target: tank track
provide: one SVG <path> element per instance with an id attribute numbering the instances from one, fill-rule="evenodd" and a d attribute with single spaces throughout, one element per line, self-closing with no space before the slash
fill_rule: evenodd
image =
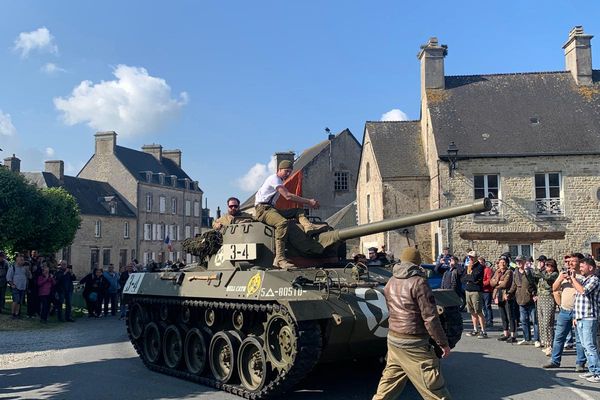
<path id="1" fill-rule="evenodd" d="M 210 372 L 207 359 L 207 365 L 201 375 L 193 374 L 185 370 L 185 365 L 180 369 L 172 369 L 164 365 L 154 364 L 146 359 L 141 348 L 143 337 L 136 340 L 132 335 L 129 320 L 131 314 L 127 311 L 126 324 L 129 338 L 134 348 L 147 368 L 151 370 L 194 382 L 228 392 L 252 400 L 273 398 L 286 392 L 302 380 L 313 368 L 318 362 L 321 354 L 322 344 L 321 328 L 316 321 L 295 321 L 285 306 L 274 303 L 258 303 L 171 299 L 137 296 L 130 299 L 129 308 L 136 303 L 145 306 L 158 306 L 165 305 L 178 307 L 188 307 L 193 310 L 199 311 L 210 308 L 216 311 L 251 311 L 261 313 L 278 313 L 288 317 L 288 320 L 293 322 L 297 340 L 295 356 L 291 367 L 279 373 L 259 391 L 250 391 L 240 384 L 223 383 L 214 378 Z M 186 328 L 192 328 L 192 323 L 188 323 Z"/>

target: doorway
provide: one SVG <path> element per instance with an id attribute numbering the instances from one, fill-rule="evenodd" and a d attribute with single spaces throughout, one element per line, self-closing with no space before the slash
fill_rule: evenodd
<path id="1" fill-rule="evenodd" d="M 591 243 L 591 253 L 593 256 L 595 260 L 600 260 L 600 242 L 593 242 L 595 243 Z"/>

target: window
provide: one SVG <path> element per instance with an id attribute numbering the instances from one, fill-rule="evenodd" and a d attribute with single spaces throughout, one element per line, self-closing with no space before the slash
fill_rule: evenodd
<path id="1" fill-rule="evenodd" d="M 146 197 L 146 210 L 147 212 L 151 212 L 152 210 L 152 194 L 147 194 Z"/>
<path id="2" fill-rule="evenodd" d="M 158 234 L 158 225 L 156 224 L 152 224 L 152 240 L 157 240 Z"/>
<path id="3" fill-rule="evenodd" d="M 152 240 L 152 225 L 148 223 L 144 224 L 144 240 Z"/>
<path id="4" fill-rule="evenodd" d="M 160 196 L 159 199 L 159 213 L 164 214 L 166 211 L 166 199 L 164 196 Z"/>
<path id="5" fill-rule="evenodd" d="M 194 216 L 196 217 L 200 217 L 200 202 L 198 201 L 194 201 Z"/>
<path id="6" fill-rule="evenodd" d="M 563 214 L 560 197 L 561 187 L 561 178 L 560 173 L 537 173 L 535 176 L 535 194 L 536 214 L 539 216 L 554 216 Z"/>
<path id="7" fill-rule="evenodd" d="M 101 237 L 101 221 L 99 220 L 98 219 L 95 223 L 95 237 Z"/>
<path id="8" fill-rule="evenodd" d="M 173 214 L 177 214 L 177 198 L 173 197 L 171 200 L 171 213 Z"/>
<path id="9" fill-rule="evenodd" d="M 90 270 L 92 270 L 97 267 L 98 267 L 99 259 L 99 249 L 91 249 L 90 260 Z"/>
<path id="10" fill-rule="evenodd" d="M 163 240 L 165 239 L 165 231 L 166 226 L 163 224 L 159 224 L 157 225 L 158 229 L 158 232 L 157 239 L 162 241 Z"/>
<path id="11" fill-rule="evenodd" d="M 103 259 L 103 266 L 108 266 L 111 262 L 111 253 L 110 249 L 104 249 L 103 252 L 102 261 Z"/>
<path id="12" fill-rule="evenodd" d="M 151 257 L 151 256 L 150 252 L 144 252 L 143 257 L 143 265 L 147 265 Z"/>
<path id="13" fill-rule="evenodd" d="M 186 225 L 185 228 L 185 239 L 190 238 L 191 236 L 191 227 L 188 225 Z"/>
<path id="14" fill-rule="evenodd" d="M 125 267 L 127 263 L 127 249 L 121 249 L 119 252 L 119 267 Z"/>
<path id="15" fill-rule="evenodd" d="M 111 202 L 109 205 L 109 211 L 111 215 L 115 215 L 117 210 L 117 203 L 115 202 Z"/>
<path id="16" fill-rule="evenodd" d="M 349 172 L 347 171 L 336 171 L 338 172 L 334 172 L 334 190 L 337 191 L 348 191 L 349 189 Z"/>
<path id="17" fill-rule="evenodd" d="M 177 239 L 175 240 L 181 240 L 182 236 L 181 237 L 180 227 L 178 224 L 176 227 L 176 235 Z"/>
<path id="18" fill-rule="evenodd" d="M 524 257 L 528 257 L 533 256 L 532 250 L 534 245 L 530 244 L 515 244 L 513 245 L 509 245 L 509 251 L 513 260 L 516 256 L 520 255 Z"/>
<path id="19" fill-rule="evenodd" d="M 122 237 L 126 238 L 129 238 L 129 222 L 124 222 L 124 236 Z"/>
<path id="20" fill-rule="evenodd" d="M 193 230 L 194 236 L 195 237 L 200 234 L 200 228 L 198 226 L 194 226 Z"/>
<path id="21" fill-rule="evenodd" d="M 489 211 L 476 214 L 476 216 L 492 217 L 500 215 L 499 202 L 499 175 L 495 174 L 490 174 L 486 175 L 474 175 L 474 199 L 480 199 L 486 197 L 490 198 L 492 203 L 492 209 Z"/>
<path id="22" fill-rule="evenodd" d="M 367 223 L 369 223 L 372 221 L 371 214 L 371 207 L 370 194 L 367 194 L 366 201 L 367 211 L 366 209 L 367 217 Z"/>
<path id="23" fill-rule="evenodd" d="M 169 225 L 169 233 L 168 235 L 171 241 L 173 241 L 177 240 L 176 233 L 176 225 Z"/>
<path id="24" fill-rule="evenodd" d="M 369 182 L 370 180 L 370 165 L 368 161 L 366 164 L 366 166 L 365 170 L 366 170 L 365 174 L 366 178 L 366 182 Z"/>
<path id="25" fill-rule="evenodd" d="M 185 216 L 190 216 L 191 214 L 191 202 L 190 200 L 186 200 L 185 203 Z"/>

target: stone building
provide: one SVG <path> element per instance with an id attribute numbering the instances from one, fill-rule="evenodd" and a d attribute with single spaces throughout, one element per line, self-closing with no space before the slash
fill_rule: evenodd
<path id="1" fill-rule="evenodd" d="M 106 266 L 112 263 L 117 266 L 125 265 L 131 258 L 136 256 L 137 237 L 136 230 L 136 215 L 127 202 L 111 185 L 107 183 L 64 175 L 64 161 L 45 161 L 45 170 L 41 172 L 21 172 L 24 177 L 38 187 L 43 188 L 61 187 L 74 196 L 79 208 L 82 221 L 80 226 L 71 245 L 61 250 L 55 255 L 57 260 L 64 259 L 73 266 L 76 277 L 81 278 L 96 266 Z M 5 160 L 5 165 L 15 172 L 20 172 L 20 160 L 14 156 Z"/>
<path id="2" fill-rule="evenodd" d="M 137 239 L 137 256 L 139 261 L 145 264 L 150 260 L 161 262 L 181 260 L 192 262 L 191 255 L 182 253 L 181 241 L 201 232 L 203 216 L 202 199 L 203 193 L 197 182 L 191 179 L 181 166 L 182 151 L 178 150 L 163 150 L 162 146 L 155 144 L 143 146 L 141 151 L 120 146 L 116 144 L 117 133 L 111 131 L 95 133 L 95 152 L 80 172 L 77 177 L 107 182 L 122 194 L 125 200 L 137 213 L 136 235 Z"/>
<path id="3" fill-rule="evenodd" d="M 361 145 L 349 130 L 346 129 L 336 135 L 329 134 L 327 139 L 307 149 L 294 161 L 295 154 L 291 152 L 275 153 L 277 166 L 283 159 L 294 160 L 293 174 L 302 173 L 301 196 L 308 198 L 314 198 L 320 201 L 320 208 L 315 210 L 308 210 L 309 215 L 325 220 L 344 207 L 355 201 L 357 176 L 361 150 Z M 253 213 L 255 196 L 253 195 L 241 204 L 241 210 Z"/>
<path id="4" fill-rule="evenodd" d="M 434 38 L 422 46 L 418 55 L 421 65 L 421 117 L 420 121 L 366 123 L 357 194 L 359 221 L 376 220 L 386 217 L 466 203 L 484 196 L 492 197 L 494 207 L 490 212 L 456 218 L 410 229 L 404 242 L 396 236 L 401 248 L 403 243 L 417 244 L 432 259 L 443 246 L 449 245 L 455 254 L 463 254 L 470 247 L 491 259 L 506 251 L 537 257 L 542 254 L 559 258 L 573 250 L 600 256 L 600 91 L 600 71 L 591 69 L 591 35 L 586 35 L 581 27 L 574 27 L 564 45 L 566 71 L 456 76 L 445 76 L 443 63 L 448 49 Z M 390 174 L 385 170 L 395 156 L 406 167 Z M 361 242 L 361 246 L 383 241 L 384 237 L 368 237 Z M 379 151 L 377 143 L 384 136 L 388 141 L 384 151 Z"/>

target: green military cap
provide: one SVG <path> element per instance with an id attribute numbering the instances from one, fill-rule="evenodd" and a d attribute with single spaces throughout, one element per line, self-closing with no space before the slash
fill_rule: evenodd
<path id="1" fill-rule="evenodd" d="M 292 169 L 293 164 L 292 163 L 291 161 L 287 160 L 283 160 L 279 163 L 278 168 L 279 169 Z"/>

